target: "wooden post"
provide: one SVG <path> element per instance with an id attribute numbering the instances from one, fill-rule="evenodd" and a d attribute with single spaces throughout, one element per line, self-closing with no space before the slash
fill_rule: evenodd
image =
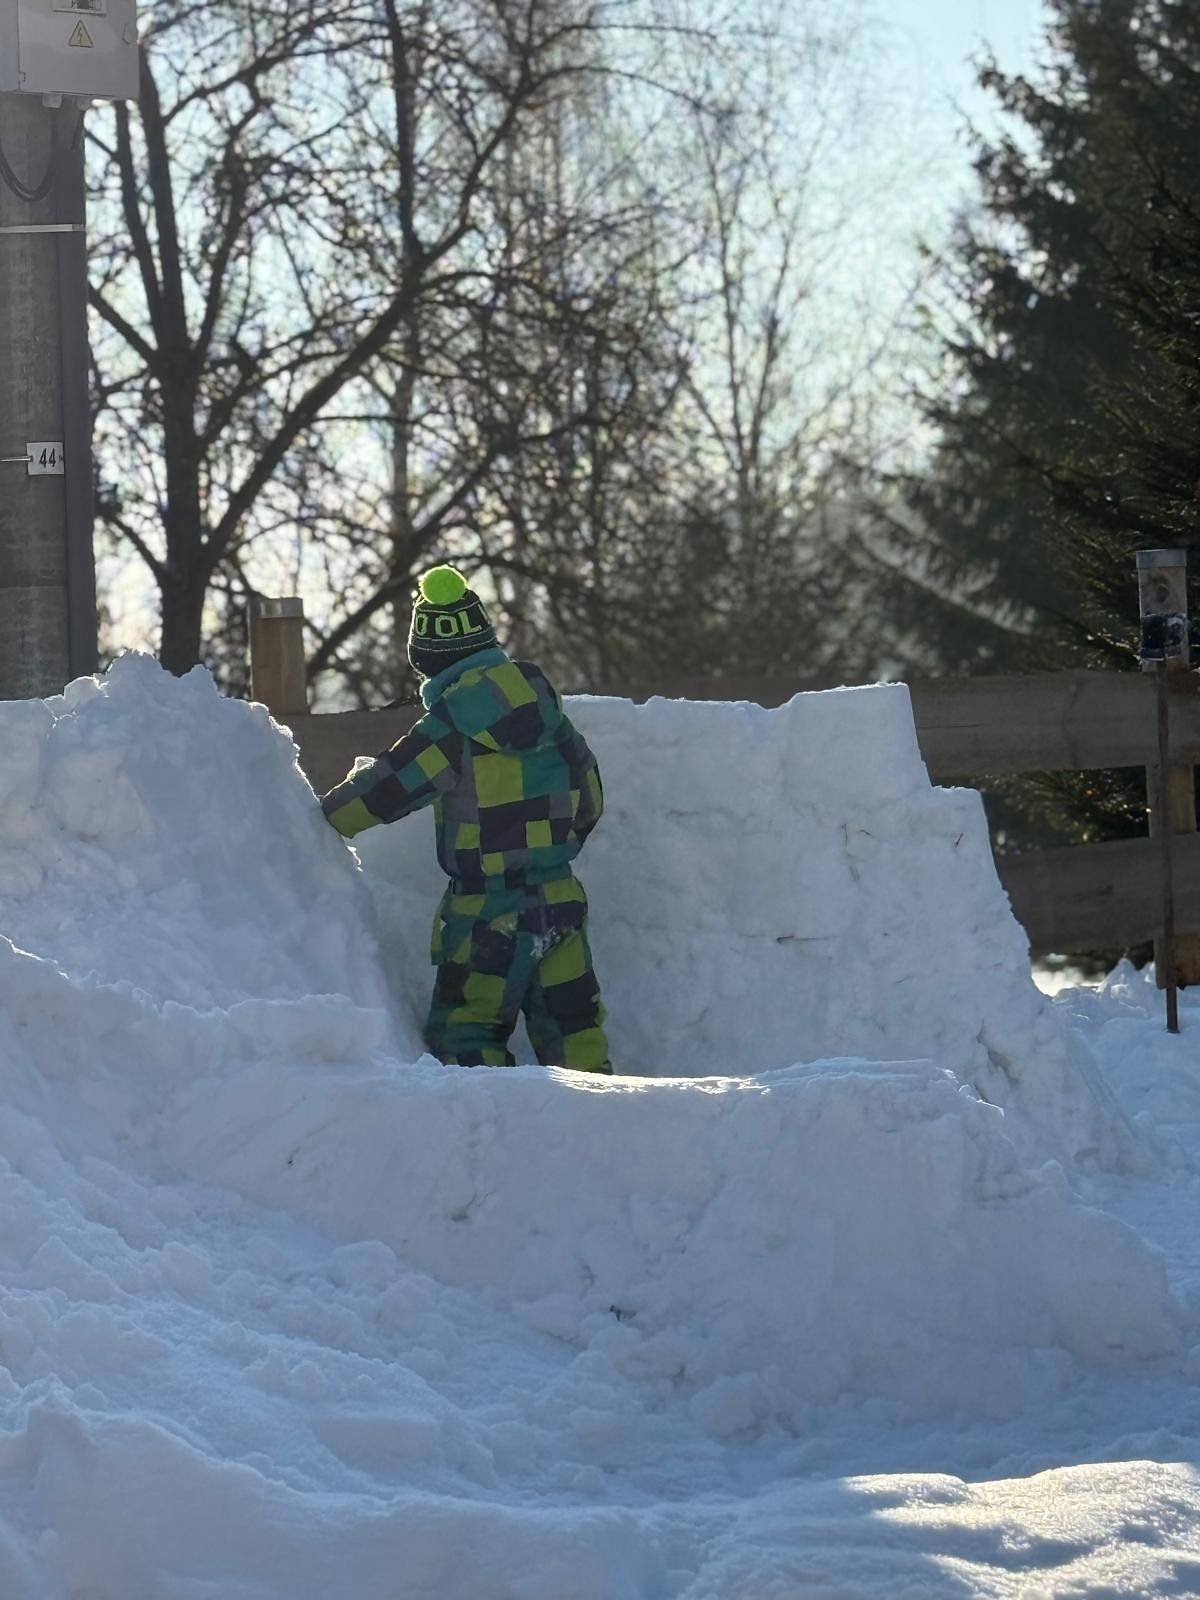
<path id="1" fill-rule="evenodd" d="M 1163 901 L 1163 932 L 1154 940 L 1157 983 L 1168 992 L 1168 1017 L 1173 1021 L 1175 984 L 1200 984 L 1200 934 L 1172 935 L 1174 892 L 1172 838 L 1197 832 L 1194 768 L 1190 765 L 1173 762 L 1170 755 L 1170 714 L 1171 690 L 1189 670 L 1187 550 L 1145 550 L 1137 553 L 1140 610 L 1142 622 L 1141 654 L 1143 669 L 1158 673 L 1157 696 L 1160 755 L 1156 765 L 1147 768 L 1150 833 L 1160 839 Z"/>
<path id="2" fill-rule="evenodd" d="M 250 636 L 252 684 L 252 698 L 266 705 L 273 717 L 282 720 L 309 712 L 304 639 L 304 607 L 300 597 L 260 598 L 252 610 Z"/>

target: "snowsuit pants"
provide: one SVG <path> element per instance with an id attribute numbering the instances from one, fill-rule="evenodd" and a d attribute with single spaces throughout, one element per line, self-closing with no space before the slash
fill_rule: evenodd
<path id="1" fill-rule="evenodd" d="M 446 892 L 435 923 L 431 955 L 437 969 L 433 999 L 426 1030 L 427 1048 L 445 1063 L 469 1066 L 515 1064 L 507 1044 L 523 1010 L 530 1041 L 540 1063 L 593 1072 L 611 1072 L 601 998 L 586 934 L 587 899 L 582 886 L 572 875 L 538 886 L 476 894 Z"/>

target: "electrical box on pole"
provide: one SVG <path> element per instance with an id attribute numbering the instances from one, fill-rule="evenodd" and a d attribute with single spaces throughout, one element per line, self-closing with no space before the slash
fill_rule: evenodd
<path id="1" fill-rule="evenodd" d="M 64 97 L 114 99 L 136 99 L 139 90 L 136 0 L 0 0 L 0 92 L 33 94 L 49 98 Z"/>

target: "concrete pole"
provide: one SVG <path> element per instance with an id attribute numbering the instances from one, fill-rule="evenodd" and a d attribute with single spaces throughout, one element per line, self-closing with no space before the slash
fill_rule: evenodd
<path id="1" fill-rule="evenodd" d="M 0 170 L 0 698 L 24 698 L 58 693 L 71 677 L 95 670 L 97 658 L 88 375 L 82 112 L 75 101 L 51 110 L 36 95 L 4 94 L 0 96 L 0 147 L 15 184 Z M 31 442 L 60 444 L 64 475 L 30 474 L 24 457 Z"/>

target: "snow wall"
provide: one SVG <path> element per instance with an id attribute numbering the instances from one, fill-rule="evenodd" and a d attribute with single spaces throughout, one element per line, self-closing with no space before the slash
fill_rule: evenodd
<path id="1" fill-rule="evenodd" d="M 740 704 L 574 698 L 568 708 L 598 755 L 607 790 L 607 814 L 577 864 L 592 906 L 590 933 L 607 1002 L 617 1069 L 641 1075 L 750 1074 L 826 1058 L 931 1059 L 1007 1112 L 1007 1132 L 1027 1154 L 1115 1166 L 1133 1157 L 1129 1130 L 1086 1054 L 1031 978 L 1027 942 L 996 875 L 981 799 L 975 790 L 932 788 L 920 755 L 906 686 L 885 685 L 800 695 L 776 711 Z M 434 859 L 430 816 L 361 835 L 358 845 L 377 904 L 389 977 L 418 1028 L 429 1000 L 429 925 L 445 882 Z"/>
<path id="2" fill-rule="evenodd" d="M 128 657 L 53 701 L 0 705 L 0 1053 L 10 1113 L 0 1133 L 7 1246 L 0 1339 L 16 1406 L 55 1366 L 58 1337 L 90 1298 L 111 1298 L 73 1251 L 45 1253 L 54 1225 L 25 1226 L 30 1197 L 73 1227 L 67 1172 L 88 1173 L 90 1192 L 197 1182 L 384 1253 L 367 1268 L 373 1292 L 416 1269 L 437 1282 L 487 1291 L 529 1330 L 599 1352 L 622 1381 L 688 1397 L 696 1418 L 720 1438 L 774 1424 L 801 1427 L 807 1407 L 848 1394 L 891 1397 L 915 1409 L 1024 1406 L 1074 1362 L 1131 1363 L 1171 1353 L 1178 1328 L 1160 1257 L 1125 1225 L 1078 1202 L 1066 1176 L 1073 1161 L 1117 1164 L 1137 1153 L 1132 1134 L 1029 980 L 1023 942 L 996 881 L 977 796 L 931 789 L 917 755 L 905 690 L 894 687 L 802 697 L 777 713 L 742 707 L 583 701 L 574 707 L 605 768 L 610 810 L 585 860 L 619 1061 L 675 1077 L 588 1078 L 535 1067 L 470 1073 L 421 1059 L 416 1020 L 428 988 L 427 938 L 436 896 L 427 817 L 366 838 L 366 873 L 324 822 L 287 739 L 260 708 L 223 700 L 200 671 L 176 682 L 145 658 Z"/>

